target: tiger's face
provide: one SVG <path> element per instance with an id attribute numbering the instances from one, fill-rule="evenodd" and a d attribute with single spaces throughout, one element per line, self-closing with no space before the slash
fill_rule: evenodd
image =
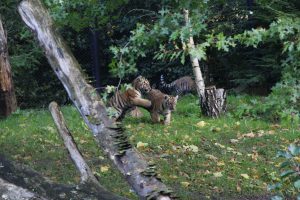
<path id="1" fill-rule="evenodd" d="M 133 82 L 133 87 L 137 90 L 141 91 L 141 92 L 146 94 L 150 92 L 151 91 L 151 87 L 149 82 L 146 78 L 142 76 L 138 76 Z"/>
<path id="2" fill-rule="evenodd" d="M 176 108 L 177 101 L 178 99 L 178 95 L 174 97 L 175 96 L 165 95 L 164 99 L 164 103 L 167 108 L 172 111 L 174 111 Z"/>

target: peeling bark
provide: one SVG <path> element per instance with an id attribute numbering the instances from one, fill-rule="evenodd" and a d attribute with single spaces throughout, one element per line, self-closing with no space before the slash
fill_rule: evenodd
<path id="1" fill-rule="evenodd" d="M 13 84 L 12 79 L 11 71 L 11 67 L 9 61 L 8 51 L 7 46 L 7 39 L 5 31 L 3 27 L 1 17 L 0 19 L 0 117 L 2 116 L 6 117 L 16 110 L 17 107 L 17 103 Z"/>
<path id="2" fill-rule="evenodd" d="M 153 166 L 149 165 L 145 160 L 129 143 L 123 129 L 119 127 L 108 117 L 106 109 L 101 99 L 93 87 L 87 83 L 82 74 L 80 66 L 59 34 L 55 31 L 54 26 L 49 14 L 39 0 L 24 0 L 19 5 L 18 10 L 24 22 L 32 29 L 45 53 L 52 68 L 64 86 L 70 98 L 80 113 L 86 123 L 92 131 L 95 139 L 127 180 L 129 184 L 141 199 L 171 199 L 171 191 L 156 177 L 156 173 L 153 169 Z"/>

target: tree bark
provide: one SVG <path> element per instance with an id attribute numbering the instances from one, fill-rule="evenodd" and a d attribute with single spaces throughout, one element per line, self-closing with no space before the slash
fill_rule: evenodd
<path id="1" fill-rule="evenodd" d="M 207 87 L 205 90 L 206 102 L 207 103 L 203 104 L 202 111 L 203 112 L 208 116 L 210 116 L 214 118 L 218 118 L 222 113 L 226 111 L 226 91 L 223 89 L 216 89 L 215 85 L 210 87 Z"/>
<path id="2" fill-rule="evenodd" d="M 23 20 L 34 32 L 48 59 L 49 63 L 67 91 L 68 95 L 75 105 L 86 123 L 93 132 L 94 138 L 125 177 L 129 184 L 141 199 L 171 199 L 171 191 L 157 178 L 156 173 L 153 169 L 153 166 L 149 165 L 145 160 L 129 143 L 126 135 L 123 129 L 116 124 L 108 117 L 106 109 L 101 99 L 93 87 L 87 83 L 82 74 L 80 66 L 59 34 L 55 31 L 54 26 L 49 14 L 39 0 L 24 0 L 19 5 L 18 10 Z"/>
<path id="3" fill-rule="evenodd" d="M 99 200 L 97 199 L 106 200 L 126 200 L 125 198 L 119 197 L 107 191 L 102 188 L 97 187 L 93 184 L 88 183 L 77 185 L 71 185 L 57 184 L 42 176 L 35 171 L 27 167 L 19 165 L 6 159 L 3 155 L 0 155 L 0 195 L 1 193 L 0 200 L 5 194 L 8 199 L 15 200 L 28 199 L 32 200 L 35 199 L 39 200 L 50 199 L 60 200 L 71 199 L 82 199 Z"/>
<path id="4" fill-rule="evenodd" d="M 1 17 L 0 20 L 0 116 L 6 117 L 16 110 L 17 107 L 17 103 L 13 84 L 12 79 L 11 71 L 11 67 L 9 61 L 8 51 L 7 46 L 7 40 L 6 33 L 3 27 Z"/>
<path id="5" fill-rule="evenodd" d="M 197 93 L 199 97 L 199 98 L 200 106 L 204 100 L 205 102 L 205 95 L 204 93 L 205 89 L 205 85 L 201 70 L 200 67 L 198 58 L 189 53 L 190 55 L 190 59 L 192 64 L 194 76 L 195 76 L 195 80 Z M 195 49 L 195 47 L 194 40 L 192 36 L 190 36 L 188 41 L 187 46 L 190 52 L 191 52 L 191 50 Z M 189 11 L 185 9 L 184 12 L 185 21 L 186 25 L 189 25 L 190 23 L 189 15 Z"/>
<path id="6" fill-rule="evenodd" d="M 192 34 L 189 38 L 189 40 L 187 45 L 189 52 L 195 78 L 195 82 L 197 91 L 199 97 L 200 107 L 203 114 L 210 117 L 216 118 L 220 117 L 221 114 L 225 112 L 226 104 L 226 94 L 224 90 L 225 89 L 207 88 L 206 90 L 204 81 L 200 67 L 198 58 L 192 55 L 191 51 L 195 49 L 195 46 Z M 189 11 L 185 9 L 184 12 L 185 22 L 187 26 L 190 24 L 189 13 Z M 185 43 L 184 46 L 186 46 Z"/>

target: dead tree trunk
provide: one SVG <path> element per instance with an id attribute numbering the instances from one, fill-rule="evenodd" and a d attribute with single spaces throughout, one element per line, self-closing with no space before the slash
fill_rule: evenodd
<path id="1" fill-rule="evenodd" d="M 199 98 L 200 105 L 202 113 L 207 116 L 215 118 L 218 118 L 221 114 L 225 112 L 226 102 L 226 94 L 224 90 L 225 89 L 216 89 L 214 86 L 214 89 L 208 88 L 206 90 L 204 81 L 200 67 L 198 58 L 195 56 L 191 54 L 191 51 L 195 49 L 195 46 L 194 41 L 192 36 L 190 36 L 187 45 L 183 44 L 188 47 L 189 52 L 195 78 L 196 87 Z M 188 10 L 184 10 L 184 12 L 185 22 L 187 26 L 190 25 L 189 11 Z"/>
<path id="2" fill-rule="evenodd" d="M 12 81 L 11 68 L 9 61 L 8 51 L 7 46 L 7 40 L 6 33 L 3 27 L 2 22 L 0 17 L 0 117 L 2 116 L 6 117 L 16 110 L 17 106 L 16 98 L 13 83 Z"/>
<path id="3" fill-rule="evenodd" d="M 23 20 L 34 32 L 48 59 L 49 63 L 67 91 L 70 98 L 80 113 L 86 123 L 92 131 L 95 138 L 98 143 L 108 155 L 109 157 L 124 176 L 130 185 L 138 195 L 142 199 L 150 198 L 155 199 L 171 199 L 171 191 L 156 177 L 156 173 L 153 169 L 153 166 L 149 165 L 145 160 L 129 143 L 123 129 L 119 127 L 108 117 L 106 108 L 94 88 L 87 83 L 81 72 L 80 66 L 59 34 L 55 31 L 54 26 L 49 14 L 39 0 L 24 0 L 19 5 L 18 10 Z"/>

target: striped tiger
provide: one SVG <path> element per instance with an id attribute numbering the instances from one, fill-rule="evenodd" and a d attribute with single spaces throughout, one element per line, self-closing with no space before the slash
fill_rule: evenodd
<path id="1" fill-rule="evenodd" d="M 108 103 L 108 107 L 112 107 L 116 110 L 117 114 L 114 118 L 117 121 L 121 121 L 125 116 L 127 112 L 133 109 L 135 109 L 135 106 L 139 106 L 142 107 L 147 108 L 151 107 L 151 103 L 149 100 L 145 99 L 142 98 L 142 94 L 148 93 L 151 89 L 151 87 L 149 81 L 145 78 L 141 76 L 138 76 L 132 83 L 133 88 L 128 88 L 125 92 L 117 91 L 110 99 Z"/>
<path id="2" fill-rule="evenodd" d="M 189 76 L 185 76 L 178 79 L 168 84 L 164 81 L 164 78 L 162 74 L 160 78 L 160 82 L 158 85 L 158 89 L 167 94 L 174 95 L 182 96 L 183 95 L 191 92 L 196 91 L 196 85 L 194 80 Z"/>
<path id="3" fill-rule="evenodd" d="M 151 102 L 151 108 L 147 110 L 150 112 L 151 118 L 154 123 L 159 123 L 160 121 L 160 114 L 164 116 L 164 122 L 162 122 L 166 125 L 169 125 L 171 121 L 171 112 L 175 110 L 177 108 L 176 107 L 178 96 L 176 96 L 176 97 L 165 94 L 160 91 L 156 89 L 152 89 L 148 94 L 147 97 Z"/>

